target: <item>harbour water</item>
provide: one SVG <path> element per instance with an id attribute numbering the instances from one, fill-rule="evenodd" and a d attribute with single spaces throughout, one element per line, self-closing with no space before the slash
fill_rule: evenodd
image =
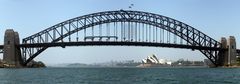
<path id="1" fill-rule="evenodd" d="M 20 69 L 0 69 L 0 84 L 240 84 L 240 68 L 26 68 Z"/>

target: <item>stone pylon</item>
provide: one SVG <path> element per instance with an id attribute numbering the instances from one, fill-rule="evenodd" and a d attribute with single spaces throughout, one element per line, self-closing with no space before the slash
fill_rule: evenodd
<path id="1" fill-rule="evenodd" d="M 234 36 L 230 36 L 228 39 L 228 65 L 235 65 L 236 63 L 236 41 Z"/>
<path id="2" fill-rule="evenodd" d="M 224 66 L 228 65 L 228 51 L 223 50 L 219 52 L 219 61 L 220 63 L 219 62 L 220 66 Z M 227 43 L 227 39 L 224 37 L 222 37 L 220 41 L 221 43 L 221 47 L 225 49 L 229 48 L 228 47 Z"/>
<path id="3" fill-rule="evenodd" d="M 221 42 L 221 47 L 225 49 L 226 49 L 228 50 L 221 51 L 219 54 L 220 58 L 219 56 L 220 65 L 223 66 L 232 66 L 236 64 L 236 52 L 237 54 L 236 49 L 236 41 L 234 36 L 231 36 L 227 39 L 223 37 L 220 42 Z"/>
<path id="4" fill-rule="evenodd" d="M 8 29 L 5 31 L 4 42 L 4 49 L 3 56 L 3 60 L 5 67 L 22 67 L 22 61 L 21 52 L 20 48 L 16 46 L 16 45 L 20 44 L 19 36 L 18 32 L 14 32 L 14 30 L 12 29 Z"/>

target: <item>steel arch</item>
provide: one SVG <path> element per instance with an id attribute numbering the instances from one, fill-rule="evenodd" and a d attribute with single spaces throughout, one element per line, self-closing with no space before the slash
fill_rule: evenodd
<path id="1" fill-rule="evenodd" d="M 35 34 L 23 39 L 22 43 L 25 44 L 47 43 L 55 43 L 77 32 L 90 27 L 102 24 L 114 22 L 135 22 L 145 24 L 152 25 L 165 30 L 174 34 L 186 41 L 191 45 L 194 46 L 199 46 L 213 48 L 219 48 L 221 47 L 219 42 L 210 37 L 198 30 L 184 23 L 174 19 L 164 16 L 156 14 L 145 12 L 139 11 L 123 10 L 120 10 L 116 11 L 108 11 L 95 13 L 82 16 L 78 17 L 62 22 Z M 28 63 L 38 55 L 42 52 L 48 48 L 49 47 L 41 47 L 36 49 L 38 50 L 33 52 L 32 48 L 22 48 L 23 54 L 23 59 L 25 59 L 24 66 Z M 218 64 L 218 54 L 219 50 L 200 50 L 206 57 L 216 65 Z M 25 57 L 29 56 L 29 58 Z M 68 28 L 65 27 L 67 26 Z"/>

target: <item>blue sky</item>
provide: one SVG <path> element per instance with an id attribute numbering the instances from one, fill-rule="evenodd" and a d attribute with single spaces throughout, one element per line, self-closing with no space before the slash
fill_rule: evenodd
<path id="1" fill-rule="evenodd" d="M 217 40 L 220 40 L 221 37 L 227 37 L 231 35 L 237 39 L 237 44 L 239 44 L 240 32 L 240 0 L 0 0 L 0 44 L 3 44 L 3 39 L 4 33 L 6 29 L 11 28 L 19 32 L 21 38 L 29 36 L 47 28 L 63 21 L 76 17 L 83 15 L 102 11 L 126 9 L 131 10 L 136 10 L 154 13 L 170 17 L 188 24 L 212 37 Z M 155 54 L 160 58 L 175 60 L 182 58 L 192 60 L 202 60 L 206 58 L 198 51 L 194 51 L 183 49 L 160 48 L 150 47 L 120 47 L 102 46 L 100 47 L 96 46 L 92 47 L 68 47 L 64 49 L 60 48 L 52 48 L 48 49 L 38 56 L 35 60 L 40 60 L 48 64 L 67 63 L 72 63 L 76 62 L 81 63 L 91 63 L 108 61 L 115 60 L 128 60 L 132 59 L 138 61 L 144 58 L 148 55 Z M 127 8 L 130 4 L 134 4 L 134 7 L 131 9 Z"/>

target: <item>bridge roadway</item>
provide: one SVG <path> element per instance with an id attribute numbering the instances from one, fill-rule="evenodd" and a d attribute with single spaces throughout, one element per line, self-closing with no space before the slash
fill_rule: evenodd
<path id="1" fill-rule="evenodd" d="M 176 48 L 180 48 L 196 50 L 224 50 L 226 49 L 218 48 L 211 47 L 197 46 L 188 45 L 178 44 L 161 43 L 145 42 L 124 42 L 126 41 L 122 42 L 121 41 L 117 42 L 112 42 L 108 41 L 110 42 L 102 41 L 81 41 L 77 42 L 65 42 L 49 43 L 43 43 L 27 44 L 23 44 L 17 45 L 21 48 L 29 48 L 46 47 L 61 47 L 65 48 L 67 46 L 103 46 L 107 45 L 114 46 L 146 46 L 151 47 L 149 46 L 154 47 L 163 47 Z M 2 45 L 0 45 L 0 53 L 3 53 L 3 50 L 4 46 Z M 240 55 L 240 50 L 238 48 L 237 53 L 239 53 Z"/>
<path id="2" fill-rule="evenodd" d="M 65 48 L 67 46 L 92 46 L 90 45 L 95 46 L 102 46 L 106 45 L 115 46 L 143 46 L 160 47 L 178 48 L 182 48 L 196 50 L 194 49 L 199 50 L 223 50 L 220 48 L 209 47 L 199 46 L 186 45 L 180 44 L 176 44 L 162 43 L 140 42 L 124 42 L 126 41 L 122 42 L 120 41 L 116 42 L 118 41 L 113 42 L 99 41 L 80 41 L 78 42 L 66 42 L 50 43 L 43 43 L 27 44 L 22 44 L 18 46 L 21 47 L 29 48 L 33 47 L 31 48 L 42 47 L 61 47 Z"/>

